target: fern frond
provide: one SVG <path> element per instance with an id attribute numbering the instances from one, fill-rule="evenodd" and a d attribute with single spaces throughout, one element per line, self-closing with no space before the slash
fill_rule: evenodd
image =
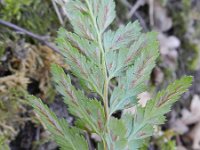
<path id="1" fill-rule="evenodd" d="M 79 52 L 85 56 L 88 60 L 93 61 L 94 64 L 99 65 L 100 63 L 100 51 L 97 44 L 95 42 L 87 40 L 88 39 L 83 38 L 78 35 L 74 33 L 69 32 L 63 28 L 60 28 L 58 32 L 58 34 L 57 43 L 60 45 L 64 44 L 60 41 L 66 41 L 70 43 L 72 47 L 76 48 Z"/>
<path id="2" fill-rule="evenodd" d="M 133 22 L 135 23 L 129 23 L 125 26 L 122 26 L 116 31 L 115 32 L 110 30 L 105 33 L 104 34 L 104 44 L 105 48 L 107 51 L 111 50 L 115 50 L 125 48 L 129 48 L 132 43 L 137 40 L 139 36 L 141 33 L 141 28 L 138 21 Z"/>
<path id="3" fill-rule="evenodd" d="M 93 91 L 97 92 L 101 97 L 102 93 L 103 87 L 104 80 L 105 80 L 102 72 L 100 67 L 92 60 L 88 57 L 84 56 L 82 53 L 86 52 L 86 50 L 82 50 L 80 54 L 79 50 L 77 48 L 72 46 L 71 43 L 69 43 L 71 39 L 68 41 L 67 33 L 63 32 L 62 28 L 59 32 L 59 36 L 57 39 L 58 47 L 62 50 L 60 51 L 65 58 L 66 63 L 71 67 L 71 72 L 81 80 L 83 80 L 86 86 Z M 89 56 L 88 51 L 91 49 L 87 49 L 88 54 Z M 85 48 L 89 48 L 87 47 L 82 47 Z"/>
<path id="4" fill-rule="evenodd" d="M 126 88 L 127 89 L 131 89 L 135 87 L 136 87 L 142 83 L 148 80 L 151 72 L 154 67 L 155 67 L 155 63 L 158 56 L 159 55 L 158 50 L 158 43 L 156 39 L 156 34 L 152 33 L 152 34 L 150 33 L 145 36 L 149 36 L 149 34 L 151 38 L 154 39 L 153 42 L 148 42 L 147 46 L 144 47 L 144 48 L 138 57 L 135 59 L 134 64 L 133 66 L 128 68 L 126 73 L 126 77 L 122 84 L 124 84 Z"/>
<path id="5" fill-rule="evenodd" d="M 137 95 L 143 92 L 146 87 L 145 84 L 141 84 L 139 85 L 135 88 L 133 89 L 135 90 L 130 90 L 126 91 L 123 87 L 122 88 L 120 84 L 119 87 L 115 87 L 112 93 L 110 100 L 110 115 L 111 115 L 115 112 L 119 110 L 124 110 L 122 109 L 128 108 L 134 106 L 137 102 Z"/>
<path id="6" fill-rule="evenodd" d="M 64 57 L 65 62 L 70 66 L 71 73 L 77 77 L 84 87 L 87 87 L 88 92 L 94 92 L 99 95 L 97 99 L 89 99 L 82 90 L 74 87 L 71 82 L 70 75 L 67 76 L 62 68 L 56 65 L 52 65 L 52 72 L 54 81 L 57 89 L 63 97 L 65 103 L 67 104 L 69 112 L 75 117 L 75 127 L 69 127 L 67 123 L 64 119 L 58 119 L 54 113 L 45 105 L 41 101 L 32 97 L 30 101 L 34 108 L 36 113 L 42 122 L 52 134 L 55 140 L 63 150 L 84 150 L 88 149 L 87 143 L 81 134 L 82 132 L 95 133 L 101 138 L 101 142 L 97 143 L 98 150 L 135 150 L 139 149 L 147 138 L 153 134 L 154 126 L 162 124 L 165 119 L 164 115 L 169 111 L 171 106 L 190 85 L 192 80 L 192 77 L 184 77 L 170 85 L 167 89 L 160 92 L 143 107 L 138 105 L 138 95 L 146 90 L 148 81 L 152 70 L 155 66 L 156 60 L 159 56 L 158 47 L 157 34 L 153 32 L 146 33 L 142 33 L 138 21 L 122 26 L 116 31 L 107 30 L 109 26 L 113 21 L 115 17 L 115 5 L 114 0 L 68 0 L 66 3 L 66 12 L 73 28 L 73 33 L 61 28 L 58 32 L 58 37 L 56 41 L 61 53 Z M 120 110 L 121 111 L 132 106 L 136 106 L 136 110 L 135 116 L 128 114 L 123 114 L 120 119 L 113 117 L 113 113 Z M 110 84 L 111 80 L 117 81 L 117 86 L 110 90 Z"/>
<path id="7" fill-rule="evenodd" d="M 152 136 L 154 129 L 154 125 L 159 125 L 164 123 L 165 119 L 164 115 L 169 112 L 171 107 L 173 103 L 177 101 L 184 92 L 186 92 L 192 81 L 192 77 L 188 76 L 190 77 L 183 77 L 179 80 L 176 81 L 168 86 L 167 89 L 163 90 L 146 104 L 146 107 L 137 106 L 137 110 L 135 115 L 134 118 L 129 115 L 127 115 L 123 116 L 124 120 L 125 123 L 129 131 L 128 136 L 128 140 L 130 147 L 131 147 L 137 143 L 141 143 L 137 146 L 139 147 L 147 137 Z M 132 124 L 131 126 L 129 125 Z"/>
<path id="8" fill-rule="evenodd" d="M 93 23 L 88 12 L 88 9 L 85 3 L 84 3 L 80 0 L 74 0 L 76 1 L 71 0 L 67 2 L 65 11 L 67 12 L 68 16 L 69 19 L 73 27 L 75 33 L 76 33 L 80 36 L 86 39 L 93 41 L 97 38 L 97 34 L 93 25 Z"/>
<path id="9" fill-rule="evenodd" d="M 70 149 L 71 150 L 78 150 L 82 149 L 84 150 L 88 150 L 88 146 L 86 141 L 79 130 L 74 127 L 69 127 L 66 120 L 62 119 L 58 119 L 54 112 L 52 112 L 46 105 L 45 106 L 41 100 L 33 96 L 29 96 L 28 98 L 30 102 L 30 103 L 34 108 L 34 110 L 37 115 L 43 124 L 51 134 L 56 142 L 58 143 L 62 150 Z"/>
<path id="10" fill-rule="evenodd" d="M 113 0 L 100 0 L 102 1 L 97 1 L 100 3 L 96 6 L 99 6 L 97 16 L 97 22 L 100 33 L 103 33 L 107 28 L 113 21 L 115 18 L 115 4 Z"/>
<path id="11" fill-rule="evenodd" d="M 78 122 L 77 120 L 77 125 L 83 129 L 85 129 L 93 133 L 96 133 L 100 135 L 100 134 L 104 128 L 105 120 L 105 115 L 104 110 L 101 104 L 101 103 L 94 99 L 89 99 L 85 96 L 83 92 L 79 90 L 77 90 L 71 85 L 71 81 L 69 76 L 68 76 L 64 73 L 63 69 L 56 65 L 52 65 L 52 70 L 53 78 L 57 86 L 56 86 L 58 91 L 63 95 L 64 101 L 68 106 L 69 108 L 70 113 L 79 118 Z"/>
<path id="12" fill-rule="evenodd" d="M 134 62 L 130 67 L 127 63 L 127 69 L 122 69 L 126 71 L 124 76 L 120 77 L 121 80 L 119 80 L 119 86 L 115 88 L 111 96 L 110 105 L 111 109 L 111 113 L 115 112 L 115 111 L 124 109 L 126 105 L 126 107 L 130 107 L 136 104 L 137 100 L 137 95 L 145 91 L 145 82 L 148 81 L 151 72 L 155 65 L 156 60 L 159 54 L 158 51 L 158 43 L 156 39 L 156 34 L 152 32 L 153 33 L 148 33 L 146 36 L 146 41 L 147 39 L 148 43 L 144 44 L 142 49 L 136 49 L 139 50 L 134 52 L 138 54 L 133 55 L 132 56 L 131 61 L 133 58 Z M 123 57 L 124 62 L 120 64 L 122 65 L 126 65 L 125 61 L 131 56 L 131 55 L 127 55 L 125 60 Z M 132 47 L 134 47 L 136 43 L 134 43 Z M 130 51 L 132 50 L 131 48 Z"/>
<path id="13" fill-rule="evenodd" d="M 128 143 L 126 136 L 126 127 L 124 123 L 123 124 L 122 120 L 116 119 L 118 118 L 111 117 L 110 121 L 108 127 L 109 125 L 109 129 L 110 131 L 108 135 L 107 133 L 106 139 L 107 137 L 108 145 L 108 149 L 110 150 L 114 149 L 112 150 L 125 150 L 127 147 L 127 141 Z"/>

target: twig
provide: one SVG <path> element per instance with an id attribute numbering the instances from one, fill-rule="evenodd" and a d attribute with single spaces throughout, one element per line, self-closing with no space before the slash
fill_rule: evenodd
<path id="1" fill-rule="evenodd" d="M 154 25 L 154 0 L 150 0 L 148 1 L 149 3 L 149 10 L 150 24 L 152 28 Z"/>
<path id="2" fill-rule="evenodd" d="M 51 0 L 54 8 L 59 20 L 61 25 L 64 25 L 64 22 L 62 16 L 59 11 L 59 10 L 54 0 Z"/>
<path id="3" fill-rule="evenodd" d="M 137 11 L 137 9 L 134 14 L 141 24 L 144 30 L 144 31 L 148 31 L 148 28 L 144 20 L 141 16 Z M 120 1 L 122 4 L 130 9 L 132 8 L 132 5 L 126 0 L 120 0 Z"/>
<path id="4" fill-rule="evenodd" d="M 132 8 L 131 4 L 126 0 L 120 0 L 121 3 L 130 9 Z"/>
<path id="5" fill-rule="evenodd" d="M 21 32 L 37 40 L 46 45 L 54 51 L 58 53 L 60 53 L 58 49 L 51 43 L 47 41 L 49 38 L 48 36 L 41 36 L 33 33 L 23 28 L 11 23 L 0 19 L 0 24 L 1 24 L 8 27 L 20 32 Z"/>
<path id="6" fill-rule="evenodd" d="M 43 41 L 48 39 L 48 37 L 46 36 L 40 36 L 28 31 L 29 30 L 26 30 L 16 25 L 6 21 L 0 19 L 0 24 L 4 25 L 16 30 L 24 33 L 38 40 Z"/>
<path id="7" fill-rule="evenodd" d="M 88 133 L 85 133 L 86 139 L 88 143 L 89 149 L 89 150 L 93 150 L 93 147 Z"/>
<path id="8" fill-rule="evenodd" d="M 144 0 L 137 0 L 137 1 L 132 7 L 130 11 L 127 15 L 127 17 L 128 19 L 132 17 L 135 12 L 136 12 L 139 7 L 144 5 L 146 1 Z"/>
<path id="9" fill-rule="evenodd" d="M 141 25 L 146 33 L 148 30 L 148 28 L 144 20 L 140 14 L 139 14 L 136 10 L 135 15 L 141 24 Z"/>

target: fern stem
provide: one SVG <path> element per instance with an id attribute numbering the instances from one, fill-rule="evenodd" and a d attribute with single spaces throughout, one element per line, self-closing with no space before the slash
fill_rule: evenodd
<path id="1" fill-rule="evenodd" d="M 108 91 L 109 81 L 106 64 L 105 57 L 105 51 L 103 47 L 102 40 L 102 33 L 99 31 L 95 16 L 93 13 L 92 7 L 91 6 L 88 0 L 85 0 L 89 10 L 90 16 L 92 20 L 94 26 L 97 34 L 97 41 L 101 51 L 101 61 L 103 74 L 105 78 L 103 92 L 103 99 L 104 107 L 106 118 L 106 127 L 105 125 L 106 130 L 104 131 L 108 131 L 107 126 L 107 125 L 109 121 L 109 113 L 108 96 Z M 104 149 L 106 150 L 107 148 L 106 142 L 105 142 L 103 138 Z"/>
<path id="2" fill-rule="evenodd" d="M 98 37 L 97 41 L 101 51 L 101 60 L 103 72 L 103 74 L 105 78 L 105 80 L 103 92 L 103 99 L 105 110 L 107 120 L 109 120 L 109 113 L 108 98 L 108 90 L 109 80 L 107 74 L 107 70 L 105 58 L 105 51 L 103 47 L 102 40 L 102 36 L 98 28 L 96 20 L 92 10 L 92 8 L 88 0 L 85 0 L 87 5 L 89 9 L 90 16 L 93 22 L 93 24 L 97 33 L 97 39 Z"/>

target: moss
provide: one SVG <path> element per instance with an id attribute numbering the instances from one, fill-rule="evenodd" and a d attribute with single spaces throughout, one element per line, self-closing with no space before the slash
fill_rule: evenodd
<path id="1" fill-rule="evenodd" d="M 188 23 L 190 20 L 191 1 L 185 0 L 183 0 L 180 8 L 168 8 L 172 11 L 170 11 L 170 15 L 172 16 L 173 22 L 173 33 L 180 39 L 182 44 L 180 48 L 184 51 L 179 55 L 181 61 L 184 61 L 184 63 L 187 69 L 189 70 L 193 70 L 197 69 L 198 62 L 199 56 L 199 49 L 198 45 L 193 43 L 192 39 L 189 39 L 185 36 L 188 31 Z"/>
<path id="2" fill-rule="evenodd" d="M 0 138 L 0 150 L 7 150 L 7 143 L 14 138 L 19 130 L 21 125 L 25 122 L 19 114 L 23 114 L 25 109 L 23 105 L 25 103 L 24 99 L 25 95 L 26 92 L 23 89 L 19 88 L 17 89 L 12 89 L 3 94 L 1 92 L 0 97 Z M 18 120 L 17 122 L 15 121 Z"/>
<path id="3" fill-rule="evenodd" d="M 20 0 L 16 1 L 10 0 L 6 0 L 5 3 L 0 4 L 0 17 L 7 21 L 11 22 L 20 26 L 26 28 L 26 29 L 38 34 L 44 34 L 49 33 L 50 30 L 52 34 L 56 35 L 56 32 L 60 25 L 57 16 L 51 3 L 51 1 L 45 0 L 36 0 L 38 1 L 30 0 Z"/>
<path id="4" fill-rule="evenodd" d="M 198 66 L 199 58 L 200 54 L 199 53 L 199 48 L 197 44 L 192 43 L 188 41 L 187 43 L 186 40 L 183 44 L 183 47 L 185 50 L 190 52 L 189 58 L 186 60 L 188 60 L 187 67 L 189 70 L 196 70 Z"/>
<path id="5" fill-rule="evenodd" d="M 174 12 L 172 16 L 173 20 L 173 22 L 174 34 L 178 36 L 178 37 L 182 37 L 187 31 L 187 27 L 185 22 L 184 13 L 178 13 Z"/>
<path id="6" fill-rule="evenodd" d="M 10 150 L 10 149 L 7 143 L 6 142 L 6 138 L 4 136 L 0 136 L 0 150 Z"/>
<path id="7" fill-rule="evenodd" d="M 3 42 L 0 41 L 0 60 L 3 55 L 5 51 L 5 49 L 3 45 Z M 1 61 L 0 63 L 1 65 Z"/>
<path id="8" fill-rule="evenodd" d="M 119 17 L 120 21 L 125 22 L 127 22 L 128 21 L 126 17 L 126 15 L 129 11 L 128 7 L 127 7 L 119 1 L 116 1 L 116 9 L 117 17 Z"/>

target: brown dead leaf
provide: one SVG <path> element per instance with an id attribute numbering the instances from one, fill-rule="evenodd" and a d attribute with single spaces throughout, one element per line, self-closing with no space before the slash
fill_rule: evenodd
<path id="1" fill-rule="evenodd" d="M 154 4 L 154 25 L 158 31 L 164 32 L 165 31 L 169 30 L 172 26 L 172 19 L 169 17 L 168 17 L 166 8 L 162 7 L 159 2 L 155 1 Z"/>
<path id="2" fill-rule="evenodd" d="M 100 136 L 95 133 L 92 133 L 91 136 L 91 138 L 98 142 L 101 142 L 102 140 Z"/>
<path id="3" fill-rule="evenodd" d="M 183 134 L 189 131 L 189 129 L 187 125 L 185 125 L 185 123 L 180 119 L 178 119 L 172 123 L 171 124 L 171 128 L 176 132 L 180 134 Z"/>
<path id="4" fill-rule="evenodd" d="M 175 36 L 168 36 L 162 33 L 159 33 L 158 38 L 158 39 L 160 43 L 161 48 L 167 48 L 168 50 L 173 49 L 175 49 L 179 47 L 180 45 L 181 44 L 179 39 Z M 168 53 L 164 53 L 162 54 L 166 54 Z"/>
<path id="5" fill-rule="evenodd" d="M 164 74 L 162 70 L 158 67 L 155 67 L 152 74 L 152 80 L 153 82 L 156 86 L 159 85 L 163 82 L 164 78 Z"/>
<path id="6" fill-rule="evenodd" d="M 166 46 L 171 49 L 174 49 L 175 47 L 175 49 L 179 47 L 180 45 L 180 40 L 175 36 L 169 36 L 166 43 L 167 45 Z"/>
<path id="7" fill-rule="evenodd" d="M 198 95 L 194 95 L 191 103 L 190 110 L 190 111 L 185 109 L 184 108 L 182 112 L 182 116 L 181 120 L 185 123 L 184 124 L 188 125 L 199 122 L 200 120 L 200 108 L 199 110 L 200 106 L 200 97 Z"/>
<path id="8" fill-rule="evenodd" d="M 163 61 L 167 67 L 168 67 L 173 70 L 177 69 L 176 68 L 176 64 L 178 56 L 178 53 L 176 49 L 180 46 L 180 41 L 177 37 L 173 36 L 168 36 L 162 33 L 159 33 L 158 38 L 158 39 L 160 43 L 160 51 Z"/>
<path id="9" fill-rule="evenodd" d="M 141 105 L 143 107 L 145 107 L 147 102 L 151 99 L 151 96 L 149 92 L 146 91 L 138 95 L 138 97 L 136 97 L 140 100 L 138 101 L 139 105 Z"/>
<path id="10" fill-rule="evenodd" d="M 150 93 L 146 91 L 147 92 L 144 92 L 140 94 L 139 94 L 137 98 L 140 99 L 138 101 L 139 105 L 142 105 L 140 106 L 145 107 L 147 102 L 147 101 L 151 99 L 151 97 Z M 124 115 L 125 114 L 127 113 L 131 114 L 135 114 L 136 110 L 136 107 L 134 106 L 123 110 Z"/>
<path id="11" fill-rule="evenodd" d="M 176 150 L 188 150 L 183 146 L 177 146 Z"/>
<path id="12" fill-rule="evenodd" d="M 193 139 L 193 143 L 192 148 L 196 150 L 199 150 L 200 148 L 200 121 L 199 123 L 195 125 L 195 126 L 189 134 L 189 136 Z"/>
<path id="13" fill-rule="evenodd" d="M 175 130 L 177 132 L 181 134 L 187 133 L 189 130 L 188 124 L 189 125 L 194 124 L 196 123 L 195 127 L 188 133 L 189 137 L 193 140 L 193 146 L 192 144 L 193 149 L 197 150 L 200 149 L 200 108 L 200 97 L 198 95 L 194 95 L 192 101 L 191 100 L 190 110 L 184 109 L 182 111 L 182 116 L 181 118 L 174 121 L 171 121 L 171 128 Z"/>

